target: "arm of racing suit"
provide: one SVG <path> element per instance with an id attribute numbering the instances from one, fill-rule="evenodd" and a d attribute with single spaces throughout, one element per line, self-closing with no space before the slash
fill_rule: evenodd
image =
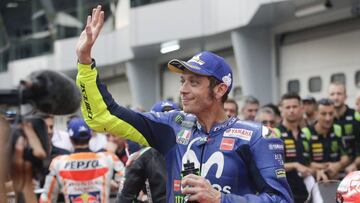
<path id="1" fill-rule="evenodd" d="M 249 145 L 242 145 L 237 151 L 239 155 L 245 162 L 250 173 L 252 181 L 256 190 L 258 193 L 257 195 L 251 194 L 247 194 L 242 196 L 231 194 L 222 194 L 221 203 L 229 203 L 234 202 L 241 203 L 245 202 L 258 203 L 284 203 L 293 202 L 292 192 L 287 182 L 283 162 L 283 143 L 281 139 L 272 137 L 271 132 L 268 128 L 262 126 L 261 130 L 254 134 L 251 139 Z"/>
<path id="2" fill-rule="evenodd" d="M 45 182 L 43 187 L 44 191 L 43 192 L 40 196 L 39 203 L 56 203 L 58 198 L 60 187 L 60 185 L 56 177 L 57 172 L 56 171 L 56 163 L 60 156 L 59 156 L 55 158 L 54 158 L 51 163 L 49 169 L 49 173 L 46 177 Z"/>
<path id="3" fill-rule="evenodd" d="M 174 129 L 168 124 L 175 114 L 176 113 L 150 113 L 144 114 L 133 111 L 118 105 L 107 90 L 106 87 L 99 79 L 98 73 L 95 67 L 95 60 L 91 65 L 78 64 L 77 86 L 79 86 L 82 96 L 81 110 L 86 123 L 94 130 L 100 132 L 109 132 L 113 134 L 136 142 L 144 146 L 152 146 L 164 155 L 176 144 Z"/>

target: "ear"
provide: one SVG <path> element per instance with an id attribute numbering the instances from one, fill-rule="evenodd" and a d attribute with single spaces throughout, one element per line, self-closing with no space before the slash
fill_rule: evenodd
<path id="1" fill-rule="evenodd" d="M 228 89 L 228 86 L 223 83 L 218 84 L 214 89 L 214 92 L 215 98 L 221 100 L 221 99 L 223 96 L 224 95 L 225 95 Z"/>

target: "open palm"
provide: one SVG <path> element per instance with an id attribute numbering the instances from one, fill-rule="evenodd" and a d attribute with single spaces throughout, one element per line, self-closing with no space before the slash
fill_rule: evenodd
<path id="1" fill-rule="evenodd" d="M 92 15 L 87 17 L 87 21 L 85 29 L 82 32 L 77 43 L 76 47 L 76 51 L 79 61 L 79 63 L 84 64 L 90 64 L 91 62 L 91 50 L 101 30 L 104 23 L 104 11 L 101 11 L 101 7 L 99 4 L 97 7 L 93 9 L 92 14 Z"/>

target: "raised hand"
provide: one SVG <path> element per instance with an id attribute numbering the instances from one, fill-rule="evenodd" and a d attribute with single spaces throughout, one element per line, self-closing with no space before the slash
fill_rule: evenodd
<path id="1" fill-rule="evenodd" d="M 99 4 L 97 7 L 93 9 L 92 14 L 93 15 L 87 17 L 87 21 L 85 29 L 82 32 L 77 43 L 76 48 L 76 52 L 78 57 L 79 63 L 84 64 L 89 64 L 92 62 L 91 55 L 91 50 L 101 30 L 104 23 L 104 11 L 101 11 L 101 7 Z"/>

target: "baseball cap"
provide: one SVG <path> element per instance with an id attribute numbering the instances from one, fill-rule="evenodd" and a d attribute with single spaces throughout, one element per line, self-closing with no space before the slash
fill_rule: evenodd
<path id="1" fill-rule="evenodd" d="M 68 132 L 70 136 L 70 138 L 77 139 L 89 139 L 91 136 L 91 130 L 84 120 L 80 118 L 72 118 L 68 123 Z"/>
<path id="2" fill-rule="evenodd" d="M 161 101 L 156 103 L 152 106 L 151 111 L 156 112 L 164 112 L 174 110 L 179 110 L 179 109 L 178 105 L 171 101 L 165 100 Z"/>
<path id="3" fill-rule="evenodd" d="M 316 99 L 315 98 L 311 96 L 308 96 L 302 99 L 303 102 L 316 103 Z"/>
<path id="4" fill-rule="evenodd" d="M 228 93 L 232 87 L 233 76 L 232 75 L 232 71 L 230 67 L 225 60 L 225 59 L 211 52 L 207 51 L 204 51 L 199 53 L 194 56 L 189 60 L 187 62 L 176 59 L 169 61 L 168 66 L 169 70 L 179 73 L 184 73 L 185 68 L 191 72 L 201 75 L 208 76 L 214 76 L 217 80 L 221 81 L 228 86 Z"/>

